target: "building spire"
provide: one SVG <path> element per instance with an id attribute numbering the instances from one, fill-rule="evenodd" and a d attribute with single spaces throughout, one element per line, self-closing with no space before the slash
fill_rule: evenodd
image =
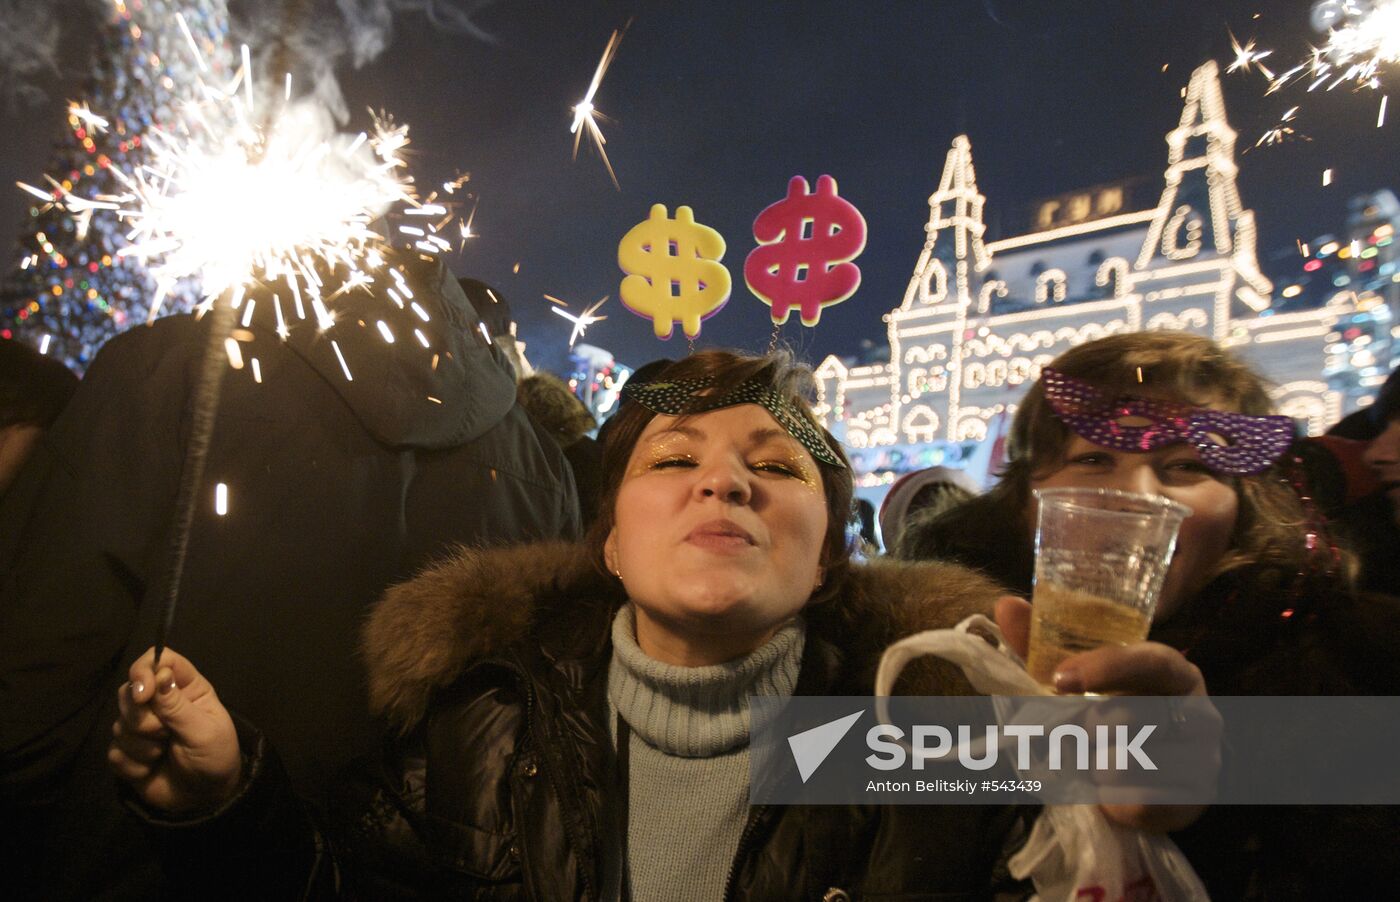
<path id="1" fill-rule="evenodd" d="M 1163 194 L 1136 263 L 1138 271 L 1147 268 L 1154 259 L 1186 260 L 1205 254 L 1231 255 L 1235 252 L 1240 220 L 1245 217 L 1236 182 L 1238 170 L 1234 157 L 1236 133 L 1227 122 L 1217 64 L 1212 60 L 1195 69 L 1186 92 L 1179 126 L 1167 134 L 1169 157 Z"/>
<path id="2" fill-rule="evenodd" d="M 929 198 L 930 218 L 925 227 L 927 237 L 901 306 L 902 310 L 913 310 L 916 304 L 942 304 L 952 300 L 964 308 L 971 302 L 971 273 L 984 271 L 992 259 L 983 242 L 985 227 L 983 219 L 984 196 L 978 192 L 969 138 L 960 134 L 952 142 L 937 189 Z"/>
<path id="3" fill-rule="evenodd" d="M 966 135 L 959 135 L 952 142 L 938 187 L 929 200 L 931 215 L 926 230 L 928 234 L 928 248 L 932 250 L 936 246 L 940 232 L 950 228 L 954 230 L 952 237 L 953 261 L 962 262 L 971 259 L 975 270 L 980 271 L 989 266 L 990 258 L 983 243 L 985 228 L 983 217 L 984 196 L 979 193 L 971 153 L 970 141 Z"/>

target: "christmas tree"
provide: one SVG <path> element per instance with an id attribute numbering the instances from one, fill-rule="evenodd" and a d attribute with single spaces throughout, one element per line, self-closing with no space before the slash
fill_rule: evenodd
<path id="1" fill-rule="evenodd" d="M 58 184 L 36 179 L 34 184 L 57 201 L 65 191 L 83 199 L 121 195 L 125 188 L 113 169 L 132 174 L 145 162 L 145 137 L 152 128 L 175 129 L 182 106 L 194 97 L 201 76 L 215 83 L 233 72 L 227 0 L 105 0 L 106 20 L 101 27 L 82 101 L 70 106 L 66 132 L 56 144 L 46 175 Z M 26 340 L 81 372 L 106 339 L 128 327 L 146 322 L 156 295 L 155 282 L 139 260 L 118 255 L 126 240 L 126 226 L 110 210 L 79 216 L 36 196 L 24 225 L 18 264 L 7 278 L 0 300 L 0 338 Z M 199 298 L 198 285 L 181 284 L 164 297 L 160 313 L 190 309 Z"/>

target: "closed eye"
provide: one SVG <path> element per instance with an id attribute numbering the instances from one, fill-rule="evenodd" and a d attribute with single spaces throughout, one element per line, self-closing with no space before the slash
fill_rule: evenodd
<path id="1" fill-rule="evenodd" d="M 696 461 L 688 457 L 676 456 L 678 457 L 670 457 L 655 461 L 651 465 L 651 469 L 688 468 L 696 466 Z"/>
<path id="2" fill-rule="evenodd" d="M 752 465 L 752 469 L 761 472 L 769 472 L 795 478 L 804 478 L 804 474 L 800 473 L 793 467 L 785 463 L 768 461 L 769 462 L 760 462 Z"/>
<path id="3" fill-rule="evenodd" d="M 1107 464 L 1110 460 L 1109 456 L 1105 454 L 1096 452 L 1090 452 L 1075 456 L 1069 459 L 1066 463 L 1089 466 L 1098 466 Z"/>

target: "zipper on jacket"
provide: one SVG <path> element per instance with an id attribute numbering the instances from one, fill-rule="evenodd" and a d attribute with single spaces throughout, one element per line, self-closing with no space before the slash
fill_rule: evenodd
<path id="1" fill-rule="evenodd" d="M 735 898 L 734 894 L 740 863 L 748 851 L 747 847 L 757 829 L 759 822 L 766 817 L 772 806 L 756 806 L 751 812 L 740 838 L 737 850 L 733 859 L 726 879 L 725 890 L 723 898 L 726 902 Z"/>
<path id="2" fill-rule="evenodd" d="M 524 687 L 526 698 L 526 717 L 527 731 L 533 738 L 537 733 L 534 720 L 535 698 L 533 682 L 520 670 L 511 663 L 510 667 Z M 587 868 L 581 860 L 578 865 L 578 876 L 583 885 L 584 899 L 602 899 L 594 891 L 587 874 Z M 555 772 L 555 767 L 547 766 L 543 768 L 548 782 L 557 799 L 563 804 L 566 798 L 558 781 L 559 777 Z M 521 828 L 517 819 L 517 830 L 520 836 L 517 842 L 522 844 L 522 871 L 528 867 L 524 860 L 523 843 L 524 832 Z M 543 757 L 543 746 L 536 737 L 537 753 Z"/>

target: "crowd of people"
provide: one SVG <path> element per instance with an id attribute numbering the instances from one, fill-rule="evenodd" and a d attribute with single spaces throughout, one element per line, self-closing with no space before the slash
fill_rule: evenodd
<path id="1" fill-rule="evenodd" d="M 811 374 L 782 352 L 758 356 L 708 349 L 639 372 L 601 430 L 563 383 L 524 364 L 504 300 L 489 287 L 420 265 L 414 287 L 449 353 L 441 366 L 365 337 L 366 378 L 347 381 L 323 342 L 281 337 L 257 317 L 247 327 L 262 364 L 262 383 L 227 376 L 207 472 L 234 489 L 235 514 L 198 516 L 171 646 L 157 657 L 153 644 L 165 546 L 188 429 L 188 403 L 203 323 L 175 316 L 114 339 L 50 413 L 3 420 L 35 424 L 27 462 L 0 501 L 0 803 L 23 835 L 8 842 L 0 878 L 10 898 L 316 898 L 687 899 L 1026 898 L 1035 890 L 1007 867 L 1038 815 L 1027 806 L 751 806 L 749 696 L 870 695 L 881 651 L 900 638 L 986 613 L 1022 654 L 1032 588 L 1036 488 L 1085 486 L 1164 496 L 1190 507 L 1147 640 L 1073 654 L 1054 673 L 1058 692 L 1155 695 L 1399 695 L 1400 379 L 1332 435 L 1266 453 L 1251 445 L 1251 424 L 1273 412 L 1264 381 L 1209 338 L 1168 331 L 1111 336 L 1065 351 L 1019 401 L 998 481 L 986 492 L 957 470 L 912 473 L 891 487 L 878 519 L 886 553 L 878 552 L 872 509 L 858 541 L 854 475 L 841 445 L 811 412 Z M 1215 899 L 1365 898 L 1391 881 L 1400 814 L 1388 807 L 1111 806 L 1101 811 L 1120 827 L 1170 834 Z M 967 694 L 973 690 L 954 668 L 912 670 L 899 689 L 915 695 Z M 1248 769 L 1252 749 L 1226 743 L 1221 780 Z M 1068 408 L 1063 383 L 1105 400 L 1098 411 Z M 1108 432 L 1152 431 L 1152 442 L 1107 441 Z M 1208 412 L 1209 432 L 1180 428 Z"/>

